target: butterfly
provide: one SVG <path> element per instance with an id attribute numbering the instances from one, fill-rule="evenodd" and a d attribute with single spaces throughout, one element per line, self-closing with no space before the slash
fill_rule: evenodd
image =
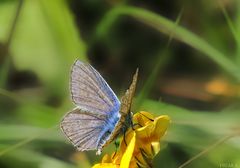
<path id="1" fill-rule="evenodd" d="M 66 114 L 63 118 L 60 125 L 62 131 L 72 144 L 76 147 L 78 151 L 97 150 L 96 154 L 98 155 L 101 154 L 103 148 L 112 142 L 121 132 L 124 128 L 126 131 L 126 123 L 128 118 L 132 119 L 131 118 L 131 113 L 130 111 L 135 90 L 137 81 L 138 73 L 138 68 L 133 76 L 133 80 L 129 88 L 121 99 L 121 103 L 107 83 L 99 73 L 98 71 L 93 68 L 90 64 L 86 63 L 76 60 L 72 67 L 71 72 L 70 87 L 72 99 L 76 107 L 71 111 Z"/>

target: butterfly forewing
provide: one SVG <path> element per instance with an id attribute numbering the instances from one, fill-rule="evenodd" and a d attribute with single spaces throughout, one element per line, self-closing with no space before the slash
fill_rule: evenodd
<path id="1" fill-rule="evenodd" d="M 77 60 L 74 64 L 72 68 L 70 85 L 72 98 L 75 104 L 82 109 L 95 112 L 100 113 L 104 115 L 109 115 L 108 112 L 118 111 L 120 107 L 120 103 L 117 97 L 112 90 L 101 76 L 91 65 L 83 63 Z"/>

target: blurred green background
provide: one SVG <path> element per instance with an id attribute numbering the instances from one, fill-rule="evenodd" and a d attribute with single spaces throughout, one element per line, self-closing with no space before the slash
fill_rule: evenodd
<path id="1" fill-rule="evenodd" d="M 179 167 L 198 168 L 208 167 L 235 168 L 240 167 L 240 105 L 239 101 L 240 93 L 240 0 L 202 0 L 198 1 L 184 0 L 169 1 L 165 0 L 153 1 L 121 0 L 84 1 L 70 0 L 0 0 L 0 168 L 9 168 L 47 168 L 52 167 L 65 168 L 72 167 L 87 168 L 100 161 L 102 156 L 95 156 L 95 151 L 81 153 L 76 151 L 65 138 L 59 128 L 59 123 L 63 115 L 74 107 L 71 101 L 69 93 L 69 81 L 70 67 L 77 58 L 81 60 L 90 62 L 103 76 L 120 98 L 130 84 L 132 76 L 138 66 L 140 71 L 133 112 L 144 110 L 157 115 L 166 114 L 171 117 L 172 123 L 161 144 L 161 150 L 154 160 L 154 167 L 171 168 Z M 103 153 L 110 153 L 114 151 L 114 145 L 110 145 Z M 192 158 L 188 165 L 181 165 Z"/>

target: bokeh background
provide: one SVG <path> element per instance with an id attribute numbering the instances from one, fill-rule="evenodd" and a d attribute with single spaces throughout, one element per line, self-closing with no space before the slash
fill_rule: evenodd
<path id="1" fill-rule="evenodd" d="M 95 156 L 95 151 L 81 153 L 76 151 L 65 138 L 58 127 L 63 115 L 74 107 L 71 101 L 69 93 L 69 81 L 70 67 L 77 58 L 91 63 L 103 76 L 119 97 L 125 92 L 137 67 L 140 71 L 133 111 L 145 110 L 156 115 L 166 114 L 171 117 L 172 122 L 167 134 L 161 142 L 161 150 L 154 160 L 154 167 L 171 168 L 179 167 L 191 158 L 197 157 L 184 166 L 189 168 L 216 167 L 225 168 L 229 167 L 240 168 L 240 105 L 239 101 L 240 89 L 240 0 L 201 0 L 197 1 L 187 0 L 177 0 L 173 1 L 163 0 L 156 1 L 118 0 L 87 1 L 71 0 L 0 0 L 0 168 L 6 168 L 47 168 L 51 167 L 66 168 L 78 167 L 87 168 L 100 161 L 102 156 Z M 115 150 L 114 145 L 110 145 L 103 153 L 110 153 Z"/>

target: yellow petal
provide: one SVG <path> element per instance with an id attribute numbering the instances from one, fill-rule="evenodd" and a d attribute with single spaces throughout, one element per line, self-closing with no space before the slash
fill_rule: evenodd
<path id="1" fill-rule="evenodd" d="M 91 168 L 117 168 L 120 167 L 112 163 L 99 163 L 101 164 L 96 164 Z"/>
<path id="2" fill-rule="evenodd" d="M 162 115 L 164 116 L 160 116 L 155 119 L 154 122 L 148 124 L 148 125 L 137 129 L 136 131 L 138 138 L 142 139 L 144 142 L 155 141 L 159 141 L 160 139 L 165 133 L 169 125 L 170 119 L 167 115 Z"/>
<path id="3" fill-rule="evenodd" d="M 170 118 L 166 115 L 164 115 L 157 117 L 154 121 L 154 130 L 152 130 L 152 136 L 153 140 L 151 141 L 159 141 L 160 139 L 165 133 L 168 127 L 170 122 Z"/>
<path id="4" fill-rule="evenodd" d="M 152 142 L 151 145 L 152 150 L 152 154 L 154 157 L 157 153 L 158 155 L 158 153 L 160 150 L 160 143 L 158 142 Z"/>
<path id="5" fill-rule="evenodd" d="M 123 155 L 120 166 L 120 168 L 128 168 L 132 157 L 135 146 L 136 138 L 136 136 L 135 131 L 133 135 L 133 136 L 130 142 L 130 144 L 128 144 L 127 148 L 124 154 Z"/>
<path id="6" fill-rule="evenodd" d="M 102 158 L 102 163 L 111 163 L 112 161 L 111 156 L 107 154 L 103 156 L 105 157 Z"/>
<path id="7" fill-rule="evenodd" d="M 159 142 L 161 138 L 165 133 L 169 125 L 170 119 L 167 115 L 163 115 L 153 119 L 153 115 L 147 112 L 142 111 L 133 116 L 134 123 L 138 123 L 138 126 L 134 129 L 129 128 L 125 135 L 125 138 L 122 137 L 119 149 L 117 153 L 110 157 L 110 155 L 105 155 L 102 160 L 102 164 L 97 164 L 92 168 L 134 168 L 138 165 L 142 165 L 142 167 L 148 167 L 152 165 L 152 161 L 154 157 L 160 150 L 160 142 Z"/>
<path id="8" fill-rule="evenodd" d="M 157 117 L 153 122 L 147 123 L 149 124 L 145 126 L 137 129 L 135 130 L 137 139 L 137 147 L 142 149 L 147 156 L 151 158 L 152 158 L 159 152 L 160 148 L 160 142 L 159 144 L 160 139 L 165 133 L 168 127 L 169 123 L 170 120 L 168 116 L 165 115 Z M 140 160 L 143 162 L 143 161 L 140 156 L 139 159 Z"/>

